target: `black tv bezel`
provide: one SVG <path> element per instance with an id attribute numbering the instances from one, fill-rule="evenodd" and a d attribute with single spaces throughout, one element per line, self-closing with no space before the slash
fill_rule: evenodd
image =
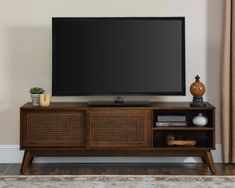
<path id="1" fill-rule="evenodd" d="M 186 83 L 185 76 L 186 78 L 185 67 L 185 17 L 52 17 L 52 96 L 115 96 L 119 95 L 124 96 L 150 96 L 154 95 L 159 96 L 185 96 L 186 94 Z M 103 20 L 111 19 L 116 20 L 178 20 L 182 22 L 182 66 L 182 86 L 181 91 L 175 92 L 106 92 L 86 93 L 81 93 L 73 92 L 68 93 L 66 92 L 58 92 L 55 87 L 56 77 L 55 66 L 56 68 L 56 57 L 55 44 L 54 25 L 57 21 L 66 20 L 77 20 L 75 19 L 84 20 L 88 19 L 91 20 L 98 20 L 96 19 Z"/>

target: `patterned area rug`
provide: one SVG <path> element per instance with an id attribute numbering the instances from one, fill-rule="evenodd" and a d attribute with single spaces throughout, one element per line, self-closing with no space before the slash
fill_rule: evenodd
<path id="1" fill-rule="evenodd" d="M 145 175 L 81 175 L 77 176 L 71 175 L 49 175 L 47 176 L 0 176 L 0 188 L 7 188 L 11 187 L 18 188 L 55 188 L 59 187 L 68 188 L 169 188 L 167 187 L 174 188 L 235 188 L 235 176 L 175 176 Z"/>

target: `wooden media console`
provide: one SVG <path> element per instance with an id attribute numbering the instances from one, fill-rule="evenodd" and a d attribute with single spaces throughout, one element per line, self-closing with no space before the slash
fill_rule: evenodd
<path id="1" fill-rule="evenodd" d="M 47 107 L 33 107 L 31 103 L 26 104 L 20 108 L 20 149 L 25 151 L 20 172 L 24 173 L 32 162 L 34 157 L 38 157 L 59 156 L 63 157 L 70 156 L 162 156 L 200 156 L 210 169 L 212 173 L 216 173 L 215 165 L 210 151 L 215 149 L 215 108 L 207 102 L 205 107 L 190 107 L 190 103 L 184 102 L 168 102 L 152 103 L 147 107 L 88 107 L 88 104 L 84 102 L 80 103 L 72 102 L 56 102 Z M 180 115 L 186 118 L 186 126 L 175 126 L 171 121 L 171 126 L 155 126 L 159 115 Z M 177 139 L 186 140 L 191 139 L 197 145 L 191 146 L 175 146 L 167 145 L 167 137 L 172 134 Z M 191 119 L 201 113 L 208 118 L 208 124 L 204 127 L 197 127 L 193 124 Z"/>

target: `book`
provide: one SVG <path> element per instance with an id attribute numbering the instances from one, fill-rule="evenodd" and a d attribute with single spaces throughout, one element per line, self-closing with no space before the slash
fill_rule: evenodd
<path id="1" fill-rule="evenodd" d="M 157 117 L 157 121 L 160 122 L 185 122 L 186 120 L 186 116 L 184 115 L 158 115 Z"/>
<path id="2" fill-rule="evenodd" d="M 171 127 L 169 126 L 174 127 L 180 127 L 187 126 L 187 122 L 156 122 L 156 126 L 158 127 L 162 126 L 163 127 Z"/>

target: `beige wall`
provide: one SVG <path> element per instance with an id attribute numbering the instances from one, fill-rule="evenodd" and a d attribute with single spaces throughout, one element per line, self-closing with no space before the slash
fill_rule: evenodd
<path id="1" fill-rule="evenodd" d="M 38 86 L 44 87 L 50 94 L 51 90 L 51 17 L 58 17 L 68 16 L 72 17 L 81 16 L 186 16 L 186 79 L 187 95 L 182 97 L 145 97 L 149 100 L 176 101 L 191 101 L 191 96 L 188 90 L 190 83 L 194 81 L 194 75 L 199 74 L 207 87 L 207 92 L 205 99 L 217 106 L 217 143 L 220 143 L 219 132 L 219 106 L 220 102 L 219 97 L 219 71 L 221 40 L 223 0 L 0 0 L 0 104 L 0 144 L 19 144 L 19 107 L 30 100 L 29 87 Z M 91 97 L 54 97 L 52 101 L 83 101 L 96 99 Z M 137 98 L 129 97 L 129 99 L 141 99 Z M 105 97 L 111 100 L 113 97 Z M 105 98 L 97 98 L 104 100 Z"/>

